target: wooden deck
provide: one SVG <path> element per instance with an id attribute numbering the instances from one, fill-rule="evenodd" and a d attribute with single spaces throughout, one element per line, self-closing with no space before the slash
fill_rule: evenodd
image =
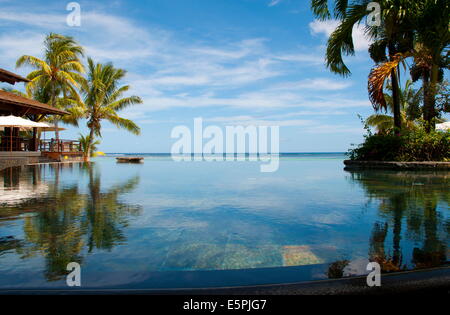
<path id="1" fill-rule="evenodd" d="M 0 151 L 0 158 L 22 158 L 35 157 L 39 157 L 41 156 L 41 152 L 29 151 Z"/>
<path id="2" fill-rule="evenodd" d="M 83 152 L 42 152 L 42 156 L 50 159 L 56 161 L 81 161 L 84 159 Z"/>

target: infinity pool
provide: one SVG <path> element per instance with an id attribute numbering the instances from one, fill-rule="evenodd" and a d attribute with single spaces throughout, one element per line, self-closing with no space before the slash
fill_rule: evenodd
<path id="1" fill-rule="evenodd" d="M 91 164 L 59 164 L 31 166 L 8 169 L 0 172 L 0 288 L 66 288 L 67 263 L 76 262 L 81 265 L 82 288 L 184 288 L 234 286 L 284 283 L 346 277 L 365 274 L 369 260 L 380 263 L 384 272 L 400 271 L 438 266 L 448 263 L 450 255 L 450 172 L 344 171 L 343 155 L 289 155 L 281 158 L 279 172 L 261 174 L 258 162 L 174 162 L 167 156 L 147 156 L 144 164 L 116 164 L 114 157 L 98 158 Z"/>

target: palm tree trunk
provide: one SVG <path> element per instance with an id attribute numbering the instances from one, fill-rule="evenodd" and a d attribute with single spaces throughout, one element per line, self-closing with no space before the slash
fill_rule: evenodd
<path id="1" fill-rule="evenodd" d="M 434 119 L 436 116 L 436 108 L 435 110 L 436 100 L 437 86 L 439 78 L 439 66 L 433 63 L 431 70 L 431 79 L 428 85 L 427 101 L 423 104 L 426 105 L 423 112 L 426 112 L 426 132 L 429 133 L 436 128 Z"/>
<path id="2" fill-rule="evenodd" d="M 90 161 L 91 154 L 91 150 L 92 144 L 94 141 L 94 137 L 95 135 L 93 127 L 92 129 L 91 127 L 88 142 L 87 152 L 85 154 L 85 161 L 88 162 Z"/>
<path id="3" fill-rule="evenodd" d="M 394 124 L 395 134 L 399 136 L 402 128 L 401 110 L 400 97 L 398 79 L 397 75 L 395 70 L 394 69 L 391 72 L 392 90 L 393 108 L 394 120 Z"/>
<path id="4" fill-rule="evenodd" d="M 429 106 L 430 100 L 430 96 L 429 98 L 430 90 L 429 73 L 424 73 L 422 77 L 423 85 L 423 119 L 425 122 L 425 128 L 427 133 L 429 133 L 431 129 L 429 125 L 430 118 L 429 117 L 430 113 L 429 109 L 430 105 Z"/>
<path id="5" fill-rule="evenodd" d="M 403 212 L 405 208 L 405 201 L 403 196 L 395 196 L 393 200 L 392 199 L 394 213 L 393 214 L 393 253 L 392 260 L 393 264 L 397 267 L 401 267 L 402 255 L 401 247 L 402 231 L 402 220 L 404 215 Z"/>
<path id="6" fill-rule="evenodd" d="M 436 101 L 437 87 L 439 80 L 439 65 L 433 62 L 431 65 L 431 70 L 423 73 L 422 77 L 423 85 L 423 118 L 425 122 L 425 129 L 427 133 L 435 130 L 435 119 L 437 115 L 436 110 Z"/>
<path id="7" fill-rule="evenodd" d="M 55 119 L 54 123 L 55 127 L 55 135 L 57 148 L 57 152 L 61 151 L 60 150 L 60 136 L 58 128 L 58 119 Z M 56 107 L 56 93 L 55 86 L 53 83 L 51 91 L 51 106 Z"/>
<path id="8" fill-rule="evenodd" d="M 59 121 L 57 120 L 56 119 L 54 123 L 55 129 L 55 134 L 58 151 L 57 149 L 58 153 L 60 150 L 60 139 L 59 128 L 58 124 L 59 126 Z"/>
<path id="9" fill-rule="evenodd" d="M 396 135 L 400 135 L 402 127 L 401 111 L 399 82 L 397 73 L 395 69 L 392 69 L 391 73 L 392 93 L 393 108 L 394 122 L 394 131 Z M 391 42 L 388 46 L 388 50 L 392 60 L 396 54 L 395 48 Z"/>

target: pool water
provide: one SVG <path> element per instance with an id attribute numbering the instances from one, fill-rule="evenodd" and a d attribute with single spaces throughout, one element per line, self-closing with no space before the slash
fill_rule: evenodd
<path id="1" fill-rule="evenodd" d="M 145 164 L 117 164 L 114 157 L 99 158 L 90 164 L 54 164 L 12 168 L 0 172 L 0 288 L 62 288 L 66 287 L 67 263 L 74 262 L 81 264 L 82 288 L 183 288 L 284 283 L 346 277 L 367 274 L 366 265 L 372 261 L 380 263 L 384 273 L 447 265 L 450 255 L 450 172 L 344 171 L 343 155 L 325 154 L 321 155 L 289 155 L 281 157 L 280 168 L 277 173 L 261 173 L 258 162 L 174 162 L 167 156 L 146 156 Z"/>

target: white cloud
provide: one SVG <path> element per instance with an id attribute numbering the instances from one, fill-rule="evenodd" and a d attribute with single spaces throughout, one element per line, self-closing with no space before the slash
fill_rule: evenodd
<path id="1" fill-rule="evenodd" d="M 240 87 L 249 84 L 266 79 L 275 77 L 281 74 L 275 67 L 274 63 L 270 60 L 260 59 L 239 62 L 231 64 L 229 63 L 223 63 L 213 58 L 209 58 L 200 54 L 187 56 L 182 60 L 178 60 L 178 57 L 170 58 L 160 65 L 151 65 L 159 70 L 153 73 L 144 74 L 138 75 L 134 74 L 132 85 L 137 92 L 146 94 L 150 91 L 155 95 L 155 90 L 166 91 L 176 91 L 188 87 L 198 89 L 198 92 L 203 94 L 205 90 L 219 89 Z"/>
<path id="2" fill-rule="evenodd" d="M 64 15 L 52 14 L 1 12 L 0 17 L 0 22 L 16 26 L 18 22 L 32 26 L 35 31 L 28 31 L 25 37 L 15 33 L 2 40 L 3 44 L 0 48 L 1 55 L 16 59 L 19 55 L 26 54 L 41 55 L 43 34 L 56 29 L 60 31 L 75 32 L 76 37 L 86 49 L 86 55 L 93 57 L 96 61 L 112 61 L 124 67 L 140 65 L 138 70 L 142 73 L 143 67 L 153 68 L 151 74 L 146 76 L 149 86 L 164 86 L 169 89 L 191 85 L 195 86 L 206 85 L 217 86 L 246 84 L 279 75 L 272 67 L 276 61 L 262 57 L 265 49 L 264 45 L 265 39 L 260 38 L 248 39 L 228 44 L 223 47 L 214 47 L 189 43 L 182 43 L 172 38 L 171 33 L 155 28 L 151 29 L 139 27 L 130 21 L 120 17 L 94 12 L 84 12 L 82 18 L 82 26 L 78 28 L 70 28 L 65 25 Z"/>
<path id="3" fill-rule="evenodd" d="M 293 62 L 304 63 L 310 65 L 320 65 L 324 63 L 324 57 L 320 55 L 315 53 L 310 53 L 312 54 L 292 54 L 278 55 L 274 56 L 274 59 L 289 62 Z"/>
<path id="4" fill-rule="evenodd" d="M 8 33 L 4 33 L 0 35 L 0 52 L 1 56 L 0 63 L 3 64 L 3 67 L 11 70 L 15 67 L 15 63 L 18 58 L 23 55 L 30 55 L 39 56 L 41 53 L 41 48 L 44 38 L 44 34 L 37 34 L 33 32 L 25 31 L 17 32 L 13 34 Z"/>
<path id="5" fill-rule="evenodd" d="M 340 81 L 318 78 L 320 79 L 308 79 L 298 82 L 297 88 L 306 89 L 322 91 L 333 91 L 346 89 L 352 85 L 352 83 L 348 81 Z"/>
<path id="6" fill-rule="evenodd" d="M 7 22 L 12 22 L 16 24 L 23 24 L 43 28 L 68 27 L 66 23 L 66 15 L 62 14 L 45 14 L 24 12 L 10 11 L 6 10 L 2 10 L 0 13 L 0 21 Z"/>
<path id="7" fill-rule="evenodd" d="M 319 125 L 312 126 L 308 126 L 305 130 L 305 132 L 312 134 L 336 134 L 340 133 L 351 134 L 355 134 L 359 135 L 364 134 L 364 129 L 360 127 L 358 128 L 352 127 L 347 125 L 335 124 L 317 124 Z"/>
<path id="8" fill-rule="evenodd" d="M 332 34 L 339 24 L 339 21 L 335 20 L 328 20 L 324 21 L 316 20 L 309 24 L 310 29 L 312 34 L 315 35 L 319 34 L 323 34 L 327 37 L 328 37 Z"/>
<path id="9" fill-rule="evenodd" d="M 202 85 L 206 84 L 210 82 L 209 78 L 205 75 L 201 76 L 202 75 L 199 75 L 195 76 L 166 76 L 158 77 L 154 79 L 149 81 L 149 83 L 153 85 L 166 86 L 177 86 L 182 85 L 191 86 Z"/>
<path id="10" fill-rule="evenodd" d="M 271 0 L 269 4 L 267 5 L 270 7 L 278 5 L 282 0 Z"/>
<path id="11" fill-rule="evenodd" d="M 274 87 L 273 89 L 282 90 L 291 89 L 289 90 L 303 89 L 301 90 L 325 91 L 334 91 L 343 90 L 350 87 L 352 84 L 352 82 L 348 80 L 332 80 L 324 78 L 315 78 L 313 79 L 307 79 L 295 82 L 290 82 L 282 83 Z"/>
<path id="12" fill-rule="evenodd" d="M 339 110 L 332 110 L 334 109 L 329 110 L 325 109 L 326 110 L 320 109 L 322 110 L 306 110 L 289 112 L 289 113 L 271 115 L 272 118 L 277 119 L 289 117 L 306 116 L 330 116 L 345 115 L 346 113 L 345 111 Z"/>
<path id="13" fill-rule="evenodd" d="M 191 51 L 197 54 L 204 55 L 208 55 L 225 59 L 239 59 L 265 51 L 263 45 L 266 40 L 262 38 L 255 38 L 253 39 L 249 39 L 243 40 L 237 43 L 232 45 L 227 49 L 220 49 L 209 47 L 204 47 L 192 48 Z"/>
<path id="14" fill-rule="evenodd" d="M 257 116 L 246 115 L 234 116 L 221 116 L 204 118 L 205 122 L 219 123 L 223 125 L 242 125 L 246 126 L 250 125 L 261 126 L 278 126 L 282 127 L 295 126 L 301 126 L 306 127 L 305 131 L 309 133 L 313 132 L 322 133 L 327 133 L 336 131 L 341 133 L 344 132 L 355 132 L 355 130 L 361 133 L 361 129 L 350 128 L 344 125 L 339 125 L 335 126 L 331 125 L 325 125 L 315 120 L 307 119 L 289 119 L 292 117 L 305 115 L 310 117 L 314 117 L 318 118 L 322 115 L 334 115 L 338 112 L 326 111 L 318 112 L 293 112 L 285 114 L 281 114 Z"/>
<path id="15" fill-rule="evenodd" d="M 309 126 L 314 124 L 314 121 L 310 120 L 296 119 L 283 120 L 279 120 L 269 119 L 269 117 L 265 118 L 261 118 L 250 116 L 232 116 L 228 117 L 219 117 L 205 118 L 204 121 L 209 122 L 219 123 L 225 125 L 242 125 L 246 126 L 250 125 L 259 126 L 278 126 L 282 127 L 293 126 Z"/>
<path id="16" fill-rule="evenodd" d="M 309 24 L 310 30 L 312 35 L 324 34 L 328 38 L 332 34 L 339 24 L 339 21 L 335 20 L 329 20 L 325 21 L 315 20 Z M 371 43 L 369 39 L 365 36 L 364 29 L 363 25 L 355 25 L 353 32 L 353 36 L 354 46 L 356 51 L 366 51 Z"/>
<path id="17" fill-rule="evenodd" d="M 144 96 L 144 105 L 133 107 L 133 112 L 143 112 L 141 113 L 178 108 L 197 108 L 220 107 L 226 107 L 250 110 L 260 112 L 277 109 L 283 109 L 295 110 L 296 112 L 314 109 L 316 111 L 337 111 L 341 109 L 360 108 L 370 108 L 370 102 L 367 100 L 360 100 L 337 95 L 323 96 L 303 96 L 301 91 L 288 91 L 281 93 L 277 90 L 272 91 L 268 90 L 264 91 L 247 92 L 238 94 L 233 94 L 227 97 L 219 97 L 211 93 L 206 93 L 197 96 L 183 95 L 178 95 Z"/>
<path id="18" fill-rule="evenodd" d="M 87 12 L 83 14 L 82 26 L 78 30 L 83 33 L 84 45 L 86 46 L 87 54 L 98 60 L 117 61 L 127 62 L 128 61 L 156 58 L 157 59 L 161 58 L 164 52 L 164 48 L 170 38 L 169 33 L 163 31 L 155 28 L 149 30 L 139 27 L 128 20 L 120 17 L 93 12 Z"/>
<path id="19" fill-rule="evenodd" d="M 298 67 L 323 66 L 323 54 L 315 52 L 299 53 L 273 53 L 270 49 L 270 42 L 263 38 L 253 38 L 218 44 L 210 44 L 191 42 L 182 42 L 176 38 L 175 34 L 156 28 L 143 28 L 124 18 L 96 12 L 87 12 L 83 14 L 82 27 L 71 29 L 66 27 L 64 18 L 59 15 L 23 13 L 28 17 L 24 20 L 20 13 L 2 12 L 0 16 L 0 23 L 22 23 L 33 26 L 29 31 L 23 32 L 13 31 L 0 35 L 0 62 L 13 64 L 19 55 L 25 54 L 40 55 L 44 33 L 54 29 L 67 31 L 75 36 L 86 49 L 88 55 L 99 61 L 112 61 L 117 65 L 130 70 L 126 83 L 132 86 L 132 93 L 143 97 L 145 103 L 123 112 L 125 117 L 153 123 L 153 119 L 148 118 L 149 113 L 160 110 L 168 110 L 176 108 L 231 108 L 258 113 L 281 109 L 289 109 L 290 113 L 274 115 L 246 115 L 231 117 L 223 117 L 224 122 L 237 121 L 261 125 L 300 126 L 319 129 L 310 120 L 300 119 L 300 116 L 343 115 L 342 109 L 369 107 L 369 101 L 355 99 L 347 95 L 329 95 L 329 92 L 343 91 L 353 84 L 347 80 L 333 80 L 325 78 L 310 78 L 299 80 L 287 75 L 298 75 Z M 337 24 L 317 22 L 310 23 L 311 33 L 330 35 Z M 320 130 L 334 131 L 330 126 L 321 126 Z M 307 73 L 302 77 L 313 76 Z M 346 130 L 342 125 L 340 131 Z"/>
<path id="20" fill-rule="evenodd" d="M 82 23 L 81 27 L 70 28 L 66 23 L 66 14 L 46 14 L 22 12 L 10 11 L 5 10 L 0 13 L 0 23 L 6 26 L 11 26 L 17 29 L 17 25 L 25 25 L 32 26 L 33 31 L 29 30 L 28 33 L 40 34 L 52 32 L 57 32 L 69 34 L 74 34 L 78 38 L 83 38 L 83 44 L 86 48 L 87 54 L 99 60 L 117 60 L 134 59 L 138 57 L 149 57 L 163 47 L 167 39 L 168 34 L 158 29 L 153 29 L 149 31 L 135 25 L 128 20 L 120 17 L 94 12 L 83 12 L 82 17 Z M 29 50 L 43 45 L 37 45 L 29 46 Z M 21 38 L 14 40 L 17 42 L 21 42 Z"/>
<path id="21" fill-rule="evenodd" d="M 309 126 L 314 124 L 313 120 L 299 119 L 276 119 L 275 120 L 276 116 L 263 116 L 259 117 L 246 115 L 239 116 L 224 116 L 205 118 L 204 119 L 205 122 L 210 122 L 219 123 L 225 125 L 242 125 L 247 126 L 251 125 L 258 126 L 278 126 L 282 127 L 295 126 Z"/>

